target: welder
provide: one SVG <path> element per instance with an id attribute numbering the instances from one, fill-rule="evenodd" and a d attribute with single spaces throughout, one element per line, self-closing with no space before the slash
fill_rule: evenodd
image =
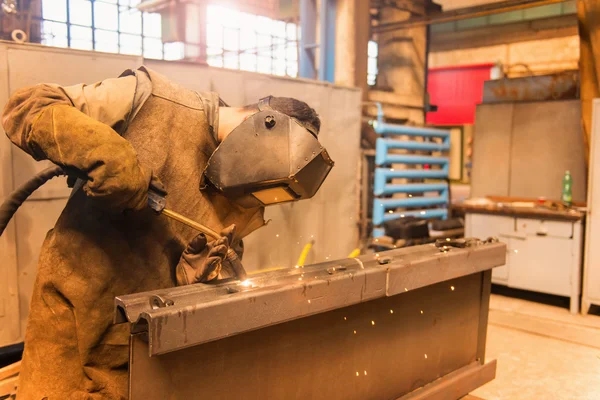
<path id="1" fill-rule="evenodd" d="M 41 84 L 19 90 L 12 95 L 1 117 L 4 129 L 12 142 L 37 160 L 49 160 L 66 171 L 73 191 L 55 226 L 47 235 L 41 251 L 27 326 L 18 395 L 18 399 L 127 399 L 129 347 L 127 325 L 113 325 L 113 300 L 115 296 L 182 285 L 203 283 L 232 277 L 225 256 L 231 247 L 242 257 L 241 239 L 264 224 L 263 211 L 267 205 L 313 197 L 334 164 L 318 141 L 320 122 L 317 113 L 305 103 L 291 98 L 268 97 L 242 108 L 227 107 L 216 93 L 189 91 L 150 69 L 142 67 L 92 85 L 59 86 L 52 84 Z M 148 207 L 148 192 L 166 197 L 170 209 L 221 232 L 221 238 L 213 240 L 184 225 L 157 214 Z"/>

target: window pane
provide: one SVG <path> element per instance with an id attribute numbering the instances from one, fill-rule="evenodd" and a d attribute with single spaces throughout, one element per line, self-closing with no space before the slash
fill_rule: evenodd
<path id="1" fill-rule="evenodd" d="M 66 22 L 67 18 L 67 4 L 66 0 L 42 0 L 42 15 L 44 19 L 48 19 L 62 22 Z"/>
<path id="2" fill-rule="evenodd" d="M 223 28 L 221 24 L 208 23 L 207 26 L 207 46 L 212 47 L 223 47 Z"/>
<path id="3" fill-rule="evenodd" d="M 277 38 L 273 39 L 278 43 L 273 46 L 273 58 L 278 59 L 282 59 L 283 61 L 286 57 L 286 51 L 285 44 L 282 43 L 282 39 Z"/>
<path id="4" fill-rule="evenodd" d="M 377 74 L 378 70 L 377 65 L 377 59 L 375 58 L 368 58 L 368 73 L 371 74 Z"/>
<path id="5" fill-rule="evenodd" d="M 286 23 L 283 21 L 273 21 L 272 24 L 272 32 L 273 36 L 281 38 L 285 38 L 286 36 Z"/>
<path id="6" fill-rule="evenodd" d="M 239 68 L 238 59 L 238 55 L 234 53 L 226 53 L 224 57 L 224 62 L 223 66 L 226 68 L 234 69 L 238 69 Z"/>
<path id="7" fill-rule="evenodd" d="M 207 61 L 208 65 L 216 67 L 223 67 L 223 61 L 222 56 L 218 55 L 220 56 L 211 56 L 207 57 Z"/>
<path id="8" fill-rule="evenodd" d="M 94 24 L 96 28 L 111 30 L 117 30 L 118 26 L 118 11 L 116 5 L 109 4 L 97 1 L 94 4 Z"/>
<path id="9" fill-rule="evenodd" d="M 287 38 L 291 40 L 296 40 L 297 36 L 297 28 L 296 24 L 287 24 L 286 28 L 287 34 Z"/>
<path id="10" fill-rule="evenodd" d="M 162 59 L 163 53 L 162 47 L 163 45 L 161 39 L 151 38 L 144 38 L 144 48 L 143 55 L 145 58 Z"/>
<path id="11" fill-rule="evenodd" d="M 257 60 L 257 70 L 258 72 L 267 73 L 271 73 L 272 67 L 272 59 L 269 57 L 258 57 Z"/>
<path id="12" fill-rule="evenodd" d="M 256 48 L 257 44 L 257 40 L 256 33 L 252 30 L 242 27 L 240 34 L 241 43 L 240 44 L 240 49 L 246 50 L 248 49 L 252 49 Z"/>
<path id="13" fill-rule="evenodd" d="M 223 48 L 226 50 L 231 50 L 235 51 L 239 50 L 239 31 L 237 30 L 232 29 L 228 28 L 225 28 L 224 32 L 223 43 Z"/>
<path id="14" fill-rule="evenodd" d="M 288 45 L 286 51 L 286 59 L 289 61 L 293 61 L 297 60 L 297 56 L 298 56 L 297 52 L 297 48 L 295 43 Z"/>
<path id="15" fill-rule="evenodd" d="M 265 55 L 265 52 L 270 55 L 271 47 L 271 36 L 267 35 L 258 35 L 257 40 L 257 46 L 261 54 Z"/>
<path id="16" fill-rule="evenodd" d="M 66 24 L 47 21 L 43 21 L 42 26 L 42 44 L 59 47 L 68 47 L 67 32 L 67 26 Z"/>
<path id="17" fill-rule="evenodd" d="M 286 75 L 286 65 L 285 60 L 281 59 L 282 60 L 275 60 L 274 63 L 274 70 L 273 72 L 275 75 L 284 76 Z"/>
<path id="18" fill-rule="evenodd" d="M 241 54 L 240 57 L 240 68 L 241 70 L 252 71 L 256 71 L 257 58 L 256 55 L 252 54 Z"/>
<path id="19" fill-rule="evenodd" d="M 141 55 L 142 53 L 142 40 L 141 36 L 126 34 L 120 34 L 120 54 Z"/>
<path id="20" fill-rule="evenodd" d="M 120 11 L 120 31 L 122 32 L 134 34 L 141 35 L 142 31 L 141 13 L 135 9 L 126 9 Z"/>
<path id="21" fill-rule="evenodd" d="M 92 29 L 87 27 L 72 26 L 70 31 L 71 39 L 71 48 L 86 50 L 93 50 L 92 41 Z"/>
<path id="22" fill-rule="evenodd" d="M 90 1 L 82 0 L 70 0 L 69 11 L 69 18 L 71 23 L 79 25 L 88 26 L 88 27 L 92 25 L 92 20 L 91 5 Z"/>
<path id="23" fill-rule="evenodd" d="M 180 42 L 174 42 L 172 43 L 165 43 L 164 48 L 164 60 L 179 60 L 185 58 L 184 44 Z"/>
<path id="24" fill-rule="evenodd" d="M 207 55 L 210 56 L 215 55 L 219 55 L 223 54 L 223 49 L 221 48 L 213 48 L 209 47 L 208 49 L 207 47 Z"/>
<path id="25" fill-rule="evenodd" d="M 118 45 L 118 36 L 117 32 L 99 30 L 95 30 L 95 50 L 100 51 L 114 53 L 118 53 L 119 48 Z"/>
<path id="26" fill-rule="evenodd" d="M 377 42 L 373 41 L 369 41 L 368 44 L 368 57 L 377 57 L 378 53 L 378 46 Z"/>
<path id="27" fill-rule="evenodd" d="M 161 38 L 162 34 L 161 19 L 161 15 L 157 13 L 143 13 L 143 32 L 144 36 L 150 37 Z"/>
<path id="28" fill-rule="evenodd" d="M 287 65 L 287 69 L 286 71 L 288 76 L 295 77 L 297 77 L 298 71 L 298 64 L 296 63 L 288 63 Z"/>
<path id="29" fill-rule="evenodd" d="M 241 13 L 240 25 L 239 25 L 242 29 L 245 28 L 249 30 L 254 30 L 254 26 L 256 22 L 256 16 L 251 14 L 245 13 Z"/>
<path id="30" fill-rule="evenodd" d="M 256 31 L 262 33 L 266 33 L 271 34 L 273 31 L 272 25 L 273 21 L 270 18 L 260 16 L 256 18 L 254 26 Z"/>

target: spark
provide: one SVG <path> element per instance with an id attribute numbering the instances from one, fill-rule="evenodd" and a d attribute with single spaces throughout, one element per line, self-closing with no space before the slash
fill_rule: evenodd
<path id="1" fill-rule="evenodd" d="M 455 287 L 453 286 L 451 286 L 451 290 L 454 291 L 455 289 Z"/>
<path id="2" fill-rule="evenodd" d="M 359 376 L 359 372 L 357 370 L 356 374 L 357 378 Z"/>
<path id="3" fill-rule="evenodd" d="M 241 282 L 240 281 L 240 285 L 246 287 L 250 287 L 252 286 L 252 282 L 248 279 L 245 280 Z"/>
<path id="4" fill-rule="evenodd" d="M 367 375 L 367 371 L 365 369 L 364 373 L 365 377 Z"/>
<path id="5" fill-rule="evenodd" d="M 279 236 L 279 234 L 276 234 L 277 239 Z"/>
<path id="6" fill-rule="evenodd" d="M 393 314 L 394 313 L 393 309 L 390 309 L 390 314 Z"/>
<path id="7" fill-rule="evenodd" d="M 428 358 L 427 354 L 424 354 L 424 358 L 427 359 Z"/>
<path id="8" fill-rule="evenodd" d="M 408 292 L 408 289 L 406 288 L 404 288 L 405 292 Z"/>
<path id="9" fill-rule="evenodd" d="M 355 334 L 358 332 L 355 330 L 352 332 Z"/>
<path id="10" fill-rule="evenodd" d="M 376 325 L 375 324 L 375 322 L 373 319 L 371 322 L 372 326 Z"/>
<path id="11" fill-rule="evenodd" d="M 344 317 L 344 320 L 347 320 L 347 317 Z"/>
<path id="12" fill-rule="evenodd" d="M 311 304 L 311 300 L 309 298 L 308 303 L 309 304 Z"/>
<path id="13" fill-rule="evenodd" d="M 422 310 L 419 311 L 421 312 L 419 313 L 424 314 L 424 311 Z"/>

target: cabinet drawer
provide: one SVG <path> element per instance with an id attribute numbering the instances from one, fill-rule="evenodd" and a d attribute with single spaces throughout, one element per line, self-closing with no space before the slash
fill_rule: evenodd
<path id="1" fill-rule="evenodd" d="M 530 236 L 545 236 L 563 238 L 572 238 L 573 234 L 573 223 L 568 221 L 563 222 L 559 221 L 548 221 L 533 219 L 518 218 L 516 225 L 516 232 Z"/>

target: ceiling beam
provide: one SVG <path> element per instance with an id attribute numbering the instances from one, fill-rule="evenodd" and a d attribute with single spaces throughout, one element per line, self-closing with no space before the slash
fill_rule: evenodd
<path id="1" fill-rule="evenodd" d="M 535 7 L 564 2 L 565 0 L 506 0 L 500 2 L 452 10 L 447 12 L 436 13 L 425 16 L 412 17 L 406 20 L 388 23 L 372 27 L 373 32 L 379 33 L 439 23 L 449 22 L 478 17 Z"/>

